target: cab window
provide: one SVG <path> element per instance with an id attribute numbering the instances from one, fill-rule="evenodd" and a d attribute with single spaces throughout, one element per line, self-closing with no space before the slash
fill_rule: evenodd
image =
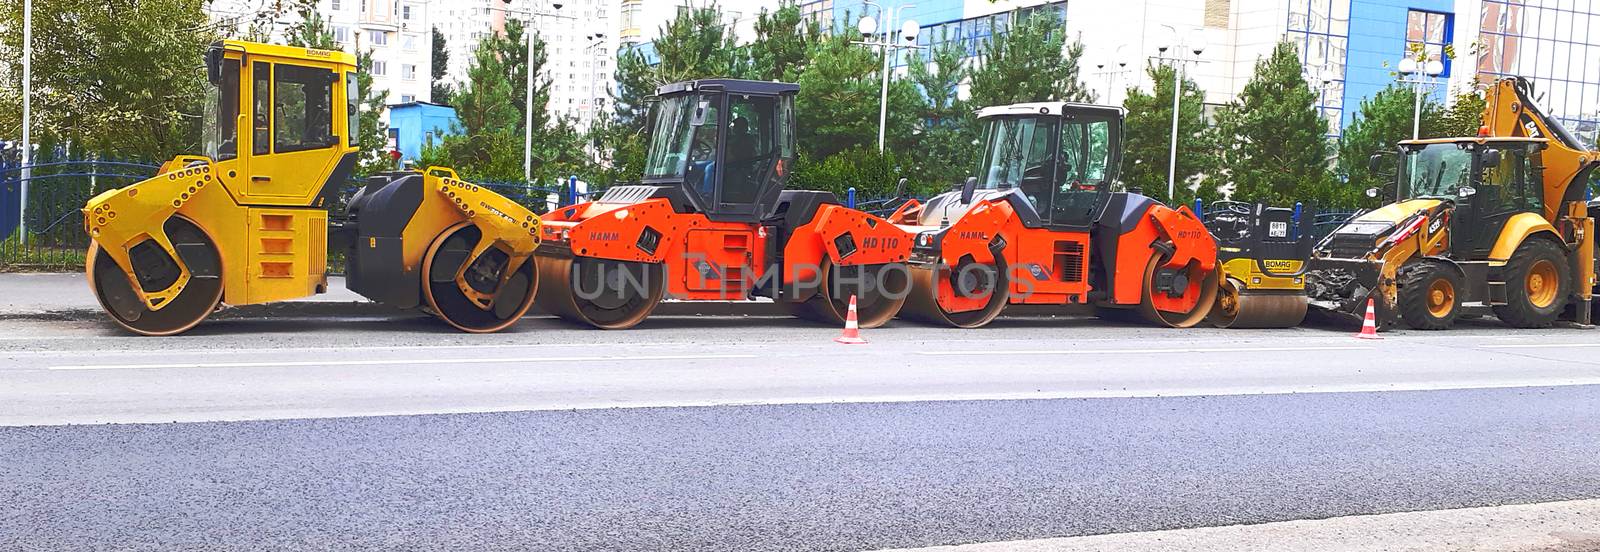
<path id="1" fill-rule="evenodd" d="M 338 144 L 337 139 L 332 133 L 332 110 L 333 87 L 336 81 L 335 74 L 329 70 L 280 64 L 276 68 L 274 79 L 276 91 L 274 101 L 274 150 L 279 153 L 325 148 Z"/>
<path id="2" fill-rule="evenodd" d="M 1089 223 L 1101 196 L 1106 190 L 1110 161 L 1110 122 L 1104 120 L 1071 122 L 1064 125 L 1062 140 L 1061 164 L 1054 192 L 1055 198 L 1048 213 L 1052 224 L 1077 226 Z"/>
<path id="3" fill-rule="evenodd" d="M 757 96 L 738 96 L 730 99 L 728 125 L 725 143 L 727 148 L 724 154 L 724 162 L 727 167 L 720 204 L 746 204 L 755 202 L 761 186 L 775 161 L 776 146 L 772 119 L 777 112 L 777 99 L 773 97 Z"/>
<path id="4" fill-rule="evenodd" d="M 258 155 L 270 154 L 271 136 L 270 120 L 271 114 L 271 65 L 264 62 L 253 63 L 253 77 L 252 96 L 253 100 L 252 123 L 252 153 Z"/>
<path id="5" fill-rule="evenodd" d="M 1539 210 L 1537 191 L 1530 188 L 1527 175 L 1528 169 L 1528 159 L 1526 151 L 1521 148 L 1506 148 L 1500 150 L 1501 158 L 1499 164 L 1484 167 L 1481 180 L 1477 186 L 1478 203 L 1488 212 Z"/>

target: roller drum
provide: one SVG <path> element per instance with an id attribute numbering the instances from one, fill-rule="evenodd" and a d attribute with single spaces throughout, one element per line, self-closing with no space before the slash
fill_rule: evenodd
<path id="1" fill-rule="evenodd" d="M 637 263 L 571 256 L 535 255 L 539 276 L 539 289 L 536 300 L 542 309 L 566 320 L 585 324 L 602 329 L 625 329 L 637 325 L 650 315 L 664 296 L 665 278 L 663 266 L 657 263 Z M 598 287 L 614 281 L 607 278 L 610 272 L 618 269 L 636 271 L 634 281 L 642 285 L 622 285 L 604 289 Z M 592 288 L 599 290 L 595 293 L 578 293 L 580 283 L 586 290 Z"/>

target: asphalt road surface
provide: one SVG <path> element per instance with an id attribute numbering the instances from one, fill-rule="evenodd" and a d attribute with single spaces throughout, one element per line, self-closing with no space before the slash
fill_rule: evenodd
<path id="1" fill-rule="evenodd" d="M 546 318 L 529 318 L 508 334 L 462 336 L 418 316 L 309 317 L 289 310 L 273 317 L 227 315 L 179 338 L 130 338 L 91 316 L 0 317 L 0 549 L 867 550 L 1322 518 L 1335 516 L 1600 498 L 1600 334 L 1578 329 L 1513 331 L 1486 320 L 1446 333 L 1396 332 L 1379 341 L 1356 340 L 1346 326 L 1268 331 L 1172 330 L 1114 325 L 1077 317 L 1003 319 L 990 328 L 961 332 L 900 323 L 867 332 L 868 346 L 834 345 L 838 330 L 778 318 L 662 317 L 625 333 L 583 330 Z"/>

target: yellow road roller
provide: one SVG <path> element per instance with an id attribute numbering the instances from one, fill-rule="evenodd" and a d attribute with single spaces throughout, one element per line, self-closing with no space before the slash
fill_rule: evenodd
<path id="1" fill-rule="evenodd" d="M 91 238 L 86 266 L 89 285 L 113 321 L 139 335 L 173 335 L 192 328 L 220 306 L 264 303 L 313 295 L 327 290 L 327 254 L 332 236 L 345 249 L 351 288 L 377 301 L 402 307 L 423 307 L 451 325 L 469 332 L 493 332 L 516 322 L 531 306 L 537 281 L 531 257 L 541 235 L 538 216 L 517 203 L 459 178 L 447 168 L 371 176 L 331 227 L 329 208 L 358 161 L 355 57 L 348 53 L 228 40 L 212 44 L 204 54 L 209 87 L 204 127 L 205 155 L 184 155 L 165 162 L 153 178 L 96 195 L 83 209 L 85 230 Z"/>
<path id="2" fill-rule="evenodd" d="M 1299 221 L 1313 219 L 1314 215 L 1298 206 L 1294 209 L 1231 201 L 1221 201 L 1203 206 L 1205 224 L 1218 243 L 1218 257 L 1224 270 L 1215 304 L 1209 315 L 1211 324 L 1224 328 L 1283 328 L 1297 326 L 1303 321 L 1308 309 L 1305 279 L 1306 262 L 1315 244 L 1309 224 L 1303 225 Z"/>

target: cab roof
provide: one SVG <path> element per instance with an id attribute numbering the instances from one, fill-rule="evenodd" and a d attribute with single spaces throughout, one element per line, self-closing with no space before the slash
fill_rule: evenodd
<path id="1" fill-rule="evenodd" d="M 658 88 L 657 96 L 701 90 L 737 93 L 762 94 L 767 95 L 796 94 L 799 90 L 798 84 L 768 81 L 758 81 L 734 79 L 703 79 L 666 84 Z"/>
<path id="2" fill-rule="evenodd" d="M 352 67 L 356 65 L 356 57 L 348 52 L 333 50 L 327 50 L 235 40 L 229 39 L 213 43 L 212 47 L 219 47 L 229 51 L 241 51 L 247 54 L 261 55 L 281 58 L 320 61 L 348 65 Z"/>
<path id="3" fill-rule="evenodd" d="M 1116 106 L 1069 102 L 1031 102 L 981 108 L 978 114 L 979 118 L 1002 116 L 1033 115 L 1059 115 L 1067 112 L 1092 113 L 1120 117 L 1125 111 L 1122 107 Z"/>
<path id="4" fill-rule="evenodd" d="M 1398 143 L 1402 145 L 1417 145 L 1450 144 L 1469 142 L 1482 144 L 1491 142 L 1504 143 L 1548 143 L 1549 139 L 1534 137 L 1495 137 L 1453 137 L 1413 140 L 1404 140 Z"/>

